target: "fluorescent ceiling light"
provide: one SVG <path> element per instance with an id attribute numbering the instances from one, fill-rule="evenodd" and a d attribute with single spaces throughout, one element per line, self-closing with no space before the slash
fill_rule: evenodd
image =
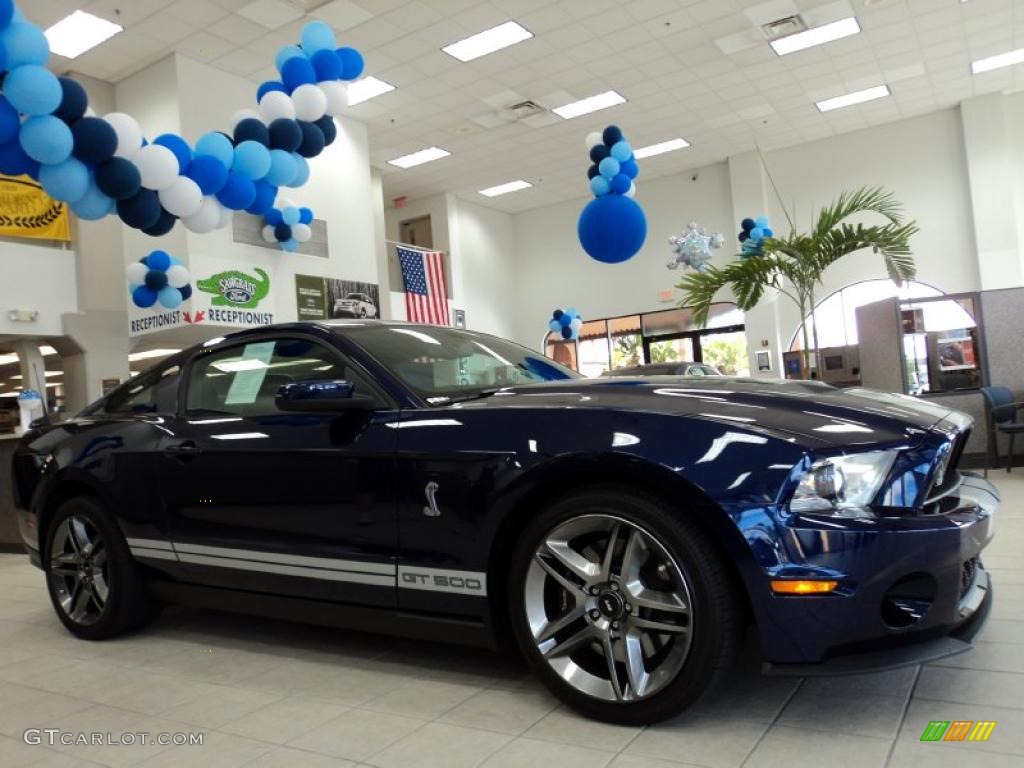
<path id="1" fill-rule="evenodd" d="M 408 168 L 449 156 L 451 153 L 436 146 L 421 150 L 386 161 L 390 164 L 402 168 Z"/>
<path id="2" fill-rule="evenodd" d="M 821 112 L 825 112 L 862 103 L 884 97 L 889 96 L 890 92 L 886 85 L 881 85 L 870 88 L 854 92 L 817 102 L 816 105 Z"/>
<path id="3" fill-rule="evenodd" d="M 686 148 L 690 146 L 689 142 L 681 138 L 672 139 L 633 150 L 634 158 L 641 159 L 680 149 Z"/>
<path id="4" fill-rule="evenodd" d="M 348 84 L 348 106 L 354 106 L 385 93 L 395 90 L 395 86 L 373 76 L 367 76 Z"/>
<path id="5" fill-rule="evenodd" d="M 20 357 L 15 353 L 7 353 L 5 354 L 0 354 L 0 365 L 5 365 L 18 362 Z M 41 345 L 39 349 L 41 356 L 50 356 L 56 354 L 56 350 L 52 346 L 46 345 Z"/>
<path id="6" fill-rule="evenodd" d="M 978 74 L 1014 65 L 1024 62 L 1024 48 L 1020 48 L 1015 50 L 973 61 L 971 64 L 971 70 L 973 74 Z"/>
<path id="7" fill-rule="evenodd" d="M 57 377 L 63 375 L 63 371 L 44 371 L 44 377 Z M 20 380 L 23 378 L 21 374 L 10 376 L 10 380 Z"/>
<path id="8" fill-rule="evenodd" d="M 555 114 L 564 119 L 570 119 L 627 102 L 626 99 L 614 90 L 611 90 L 552 109 Z"/>
<path id="9" fill-rule="evenodd" d="M 855 17 L 848 17 L 841 20 L 810 29 L 771 41 L 770 45 L 775 51 L 780 56 L 827 43 L 859 33 L 861 30 Z"/>
<path id="10" fill-rule="evenodd" d="M 494 197 L 532 187 L 532 184 L 523 180 L 516 180 L 483 189 L 478 192 L 486 197 Z"/>
<path id="11" fill-rule="evenodd" d="M 442 48 L 441 50 L 463 62 L 467 62 L 513 45 L 533 37 L 532 33 L 514 21 L 509 21 L 458 41 Z"/>
<path id="12" fill-rule="evenodd" d="M 122 31 L 124 27 L 78 9 L 46 30 L 45 34 L 52 52 L 67 58 L 72 59 L 97 46 Z"/>
<path id="13" fill-rule="evenodd" d="M 180 352 L 180 349 L 162 349 L 161 348 L 149 350 L 129 354 L 128 359 L 131 362 L 159 357 L 163 357 Z"/>

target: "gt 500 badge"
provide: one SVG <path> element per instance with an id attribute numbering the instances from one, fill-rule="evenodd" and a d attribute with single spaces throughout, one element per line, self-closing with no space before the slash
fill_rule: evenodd
<path id="1" fill-rule="evenodd" d="M 480 596 L 486 596 L 486 574 L 481 572 L 457 571 L 417 568 L 398 566 L 398 582 L 400 587 L 414 589 Z"/>

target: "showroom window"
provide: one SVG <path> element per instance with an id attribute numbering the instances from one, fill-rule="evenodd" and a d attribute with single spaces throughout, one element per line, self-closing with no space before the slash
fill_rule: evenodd
<path id="1" fill-rule="evenodd" d="M 932 394 L 980 388 L 985 383 L 982 348 L 982 329 L 977 310 L 977 293 L 899 302 L 902 343 L 901 348 L 905 377 L 905 392 L 912 395 Z"/>

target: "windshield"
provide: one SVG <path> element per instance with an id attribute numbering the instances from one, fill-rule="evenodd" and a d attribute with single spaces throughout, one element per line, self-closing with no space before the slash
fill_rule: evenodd
<path id="1" fill-rule="evenodd" d="M 345 326 L 343 332 L 387 368 L 412 390 L 432 404 L 441 404 L 467 396 L 476 396 L 494 389 L 517 384 L 579 378 L 579 374 L 531 350 L 493 336 L 445 327 L 369 325 Z"/>

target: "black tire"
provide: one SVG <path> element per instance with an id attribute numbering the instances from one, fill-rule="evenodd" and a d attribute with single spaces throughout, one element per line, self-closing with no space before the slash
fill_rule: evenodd
<path id="1" fill-rule="evenodd" d="M 118 527 L 97 501 L 88 497 L 77 497 L 63 503 L 48 524 L 43 543 L 42 559 L 49 596 L 59 619 L 72 634 L 84 639 L 99 640 L 117 636 L 140 627 L 152 620 L 158 611 L 158 604 L 149 596 L 141 569 L 131 555 L 124 537 Z M 52 561 L 56 549 L 64 550 L 62 528 L 62 524 L 73 519 L 79 524 L 84 523 L 95 536 L 98 549 L 106 550 L 104 564 L 95 566 L 101 572 L 107 590 L 101 609 L 95 600 L 89 604 L 95 616 L 90 616 L 88 622 L 76 620 L 62 605 L 62 597 L 69 598 L 68 579 L 55 569 L 59 567 Z M 61 584 L 65 584 L 65 593 L 61 594 Z"/>
<path id="2" fill-rule="evenodd" d="M 707 531 L 659 498 L 619 486 L 594 487 L 565 496 L 544 510 L 526 526 L 513 553 L 508 583 L 508 602 L 515 641 L 531 667 L 553 694 L 574 709 L 591 718 L 624 725 L 645 725 L 675 716 L 694 702 L 715 680 L 731 667 L 743 636 L 743 614 L 735 575 Z M 595 515 L 613 516 L 639 528 L 664 548 L 687 580 L 692 604 L 688 650 L 674 677 L 645 699 L 609 701 L 575 688 L 553 669 L 538 648 L 527 612 L 527 577 L 540 543 L 552 531 L 568 521 Z M 622 615 L 622 624 L 626 627 L 630 616 Z"/>

